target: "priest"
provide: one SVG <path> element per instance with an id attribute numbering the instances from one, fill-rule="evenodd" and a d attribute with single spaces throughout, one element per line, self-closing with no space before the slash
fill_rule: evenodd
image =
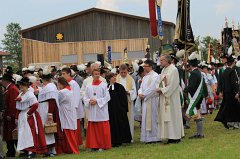
<path id="1" fill-rule="evenodd" d="M 170 55 L 162 55 L 160 58 L 160 62 L 163 69 L 158 80 L 157 85 L 157 91 L 160 95 L 160 106 L 158 111 L 159 115 L 159 119 L 158 126 L 159 132 L 158 137 L 162 140 L 168 139 L 167 143 L 177 143 L 181 141 L 181 139 L 184 135 L 184 131 L 182 117 L 181 105 L 179 89 L 179 76 L 178 69 L 172 64 L 171 63 L 172 59 Z"/>
<path id="2" fill-rule="evenodd" d="M 128 68 L 126 64 L 121 64 L 119 68 L 119 73 L 116 78 L 116 82 L 120 84 L 125 88 L 128 99 L 128 117 L 131 133 L 133 139 L 134 133 L 134 101 L 136 98 L 137 97 L 136 86 L 134 79 L 130 76 L 128 72 Z"/>
<path id="3" fill-rule="evenodd" d="M 157 125 L 158 113 L 158 108 L 159 96 L 156 92 L 156 82 L 158 78 L 158 74 L 157 73 L 153 71 L 154 63 L 152 60 L 146 60 L 143 65 L 144 70 L 146 73 L 142 80 L 142 83 L 139 90 L 138 89 L 139 98 L 141 99 L 142 103 L 142 118 L 141 135 L 141 139 L 140 137 L 141 142 L 150 143 L 157 142 L 161 140 L 157 137 L 158 133 Z"/>

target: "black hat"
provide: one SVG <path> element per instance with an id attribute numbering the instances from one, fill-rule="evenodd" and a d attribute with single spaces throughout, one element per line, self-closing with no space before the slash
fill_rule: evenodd
<path id="1" fill-rule="evenodd" d="M 75 72 L 79 71 L 78 70 L 77 66 L 75 65 L 71 65 L 70 68 Z"/>
<path id="2" fill-rule="evenodd" d="M 141 66 L 139 66 L 139 68 L 137 72 L 137 75 L 139 75 L 143 73 L 144 72 L 144 68 Z"/>
<path id="3" fill-rule="evenodd" d="M 19 85 L 29 86 L 30 85 L 29 78 L 28 77 L 24 77 L 19 81 L 18 82 Z"/>
<path id="4" fill-rule="evenodd" d="M 235 61 L 236 60 L 232 57 L 234 56 L 229 56 L 227 59 L 227 63 L 231 63 Z"/>
<path id="5" fill-rule="evenodd" d="M 170 54 L 170 55 L 172 59 L 174 59 L 177 63 L 179 60 L 175 54 L 173 53 Z"/>
<path id="6" fill-rule="evenodd" d="M 95 63 L 91 61 L 89 61 L 86 66 L 86 67 L 90 67 L 92 63 Z"/>
<path id="7" fill-rule="evenodd" d="M 228 58 L 228 55 L 227 54 L 223 54 L 219 57 L 222 58 Z"/>
<path id="8" fill-rule="evenodd" d="M 5 80 L 11 82 L 15 82 L 13 77 L 12 74 L 6 73 L 5 73 L 2 78 L 2 80 Z"/>
<path id="9" fill-rule="evenodd" d="M 190 54 L 192 55 L 189 56 L 189 60 L 188 61 L 189 65 L 194 66 L 192 67 L 197 67 L 200 62 L 197 58 L 197 54 L 198 53 L 194 52 Z"/>

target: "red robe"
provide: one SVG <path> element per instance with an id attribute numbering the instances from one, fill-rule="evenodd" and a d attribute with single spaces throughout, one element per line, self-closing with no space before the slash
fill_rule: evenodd
<path id="1" fill-rule="evenodd" d="M 38 107 L 38 103 L 32 105 L 30 109 L 27 114 L 31 116 L 28 117 L 28 122 L 31 129 L 32 134 L 34 143 L 34 147 L 27 148 L 26 151 L 30 152 L 34 152 L 38 154 L 43 154 L 48 152 L 48 151 L 45 138 L 44 131 L 41 118 L 38 112 L 36 111 Z M 38 129 L 38 133 L 37 135 L 35 124 L 34 117 L 32 115 L 34 112 L 35 114 Z M 22 111 L 18 111 L 16 115 L 16 118 L 18 118 L 18 114 Z"/>
<path id="2" fill-rule="evenodd" d="M 12 132 L 16 127 L 15 121 L 16 111 L 17 113 L 16 107 L 16 103 L 15 99 L 17 98 L 19 93 L 18 89 L 14 84 L 10 84 L 7 89 L 4 93 L 4 99 L 6 108 L 5 112 L 3 116 L 3 120 L 4 124 L 3 129 L 3 140 L 6 141 L 11 141 L 12 139 Z M 11 117 L 11 121 L 7 121 L 7 116 L 9 116 Z"/>
<path id="3" fill-rule="evenodd" d="M 53 114 L 53 120 L 56 124 L 57 122 L 57 133 L 53 134 L 55 135 L 55 141 L 56 139 L 55 146 L 57 154 L 61 154 L 64 153 L 64 136 L 63 132 L 61 128 L 61 125 L 59 115 L 59 111 L 55 100 L 54 99 L 50 99 L 49 101 L 48 99 L 49 107 L 48 113 L 49 113 Z"/>

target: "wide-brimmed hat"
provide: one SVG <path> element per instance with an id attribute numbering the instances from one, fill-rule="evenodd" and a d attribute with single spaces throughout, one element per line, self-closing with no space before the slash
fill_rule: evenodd
<path id="1" fill-rule="evenodd" d="M 2 78 L 2 80 L 5 80 L 11 82 L 15 82 L 12 74 L 8 73 L 5 73 Z"/>
<path id="2" fill-rule="evenodd" d="M 24 77 L 19 81 L 18 82 L 19 85 L 29 86 L 30 85 L 29 78 L 28 77 Z"/>

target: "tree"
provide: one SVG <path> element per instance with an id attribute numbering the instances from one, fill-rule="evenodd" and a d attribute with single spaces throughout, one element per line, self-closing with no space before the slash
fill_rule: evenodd
<path id="1" fill-rule="evenodd" d="M 218 41 L 218 40 L 212 37 L 208 36 L 204 37 L 202 37 L 201 44 L 201 51 L 203 55 L 203 59 L 206 61 L 207 61 L 208 55 L 208 51 L 210 42 L 212 43 L 213 47 L 213 55 L 215 59 L 219 58 L 217 56 L 217 52 L 216 48 Z"/>
<path id="2" fill-rule="evenodd" d="M 4 34 L 4 39 L 2 40 L 3 48 L 4 51 L 10 53 L 11 56 L 7 57 L 7 59 L 11 66 L 15 67 L 19 67 L 17 68 L 20 69 L 22 68 L 22 49 L 21 38 L 18 33 L 21 29 L 20 24 L 16 23 L 9 23 L 6 28 L 7 33 Z"/>

